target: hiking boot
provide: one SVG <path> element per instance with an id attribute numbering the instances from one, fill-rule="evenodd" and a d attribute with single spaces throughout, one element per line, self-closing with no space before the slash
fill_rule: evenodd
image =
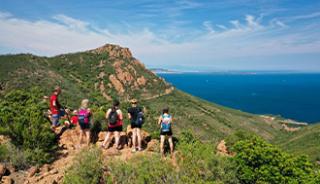
<path id="1" fill-rule="evenodd" d="M 141 152 L 143 149 L 142 148 L 138 148 L 137 151 Z"/>
<path id="2" fill-rule="evenodd" d="M 131 152 L 134 153 L 138 150 L 136 148 L 132 148 Z"/>

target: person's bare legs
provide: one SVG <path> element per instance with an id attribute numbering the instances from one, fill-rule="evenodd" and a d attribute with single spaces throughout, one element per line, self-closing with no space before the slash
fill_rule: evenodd
<path id="1" fill-rule="evenodd" d="M 164 154 L 164 146 L 165 136 L 164 135 L 160 135 L 160 152 L 162 157 L 166 156 Z"/>
<path id="2" fill-rule="evenodd" d="M 136 137 L 137 139 L 137 128 L 133 128 L 132 131 L 132 151 L 135 151 L 137 146 L 136 141 L 137 141 Z"/>
<path id="3" fill-rule="evenodd" d="M 90 129 L 89 129 L 85 131 L 86 137 L 86 139 L 87 147 L 90 143 Z"/>
<path id="4" fill-rule="evenodd" d="M 174 145 L 173 144 L 173 140 L 172 136 L 169 136 L 168 141 L 169 141 L 170 151 L 171 156 L 173 156 Z"/>
<path id="5" fill-rule="evenodd" d="M 81 145 L 83 137 L 84 131 L 82 130 L 80 130 L 79 143 L 79 147 L 81 147 Z"/>
<path id="6" fill-rule="evenodd" d="M 120 136 L 120 132 L 116 131 L 114 132 L 115 140 L 115 144 L 117 149 L 119 149 L 119 148 L 120 144 L 119 146 Z"/>
<path id="7" fill-rule="evenodd" d="M 141 151 L 142 149 L 142 145 L 141 147 L 142 142 L 141 137 L 141 129 L 140 128 L 136 128 L 136 132 L 138 140 L 138 150 Z"/>
<path id="8" fill-rule="evenodd" d="M 109 140 L 112 133 L 111 132 L 107 132 L 105 138 L 104 143 L 103 141 L 102 147 L 107 148 L 107 146 L 109 146 L 108 140 L 109 142 Z M 108 142 L 108 145 L 107 144 Z"/>

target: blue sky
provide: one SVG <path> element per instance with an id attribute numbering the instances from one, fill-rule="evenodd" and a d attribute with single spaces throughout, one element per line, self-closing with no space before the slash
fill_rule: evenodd
<path id="1" fill-rule="evenodd" d="M 107 43 L 113 43 L 130 48 L 136 58 L 142 61 L 149 67 L 163 67 L 171 69 L 204 70 L 289 70 L 320 71 L 320 1 L 316 0 L 211 0 L 204 1 L 180 0 L 173 1 L 161 0 L 157 1 L 149 0 L 134 1 L 130 0 L 121 1 L 95 0 L 35 0 L 31 1 L 19 0 L 0 0 L 0 54 L 26 52 L 41 55 L 51 56 L 63 53 L 80 51 L 95 48 Z"/>

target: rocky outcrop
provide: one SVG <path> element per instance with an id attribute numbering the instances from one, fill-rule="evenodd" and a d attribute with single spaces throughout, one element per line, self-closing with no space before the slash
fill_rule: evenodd
<path id="1" fill-rule="evenodd" d="M 229 151 L 226 145 L 226 142 L 223 140 L 221 140 L 217 146 L 217 154 L 224 156 L 234 156 L 234 154 L 230 152 Z"/>
<path id="2" fill-rule="evenodd" d="M 110 81 L 115 88 L 118 93 L 123 94 L 125 92 L 124 88 L 122 84 L 117 78 L 115 75 L 110 75 L 109 78 Z"/>
<path id="3" fill-rule="evenodd" d="M 91 52 L 100 54 L 103 53 L 108 53 L 109 57 L 114 58 L 119 58 L 130 59 L 132 58 L 132 54 L 130 50 L 128 48 L 124 48 L 117 45 L 109 44 L 107 44 L 103 46 L 93 50 Z"/>
<path id="4" fill-rule="evenodd" d="M 147 81 L 144 76 L 139 77 L 137 80 L 137 84 L 138 82 L 139 86 L 145 86 Z"/>

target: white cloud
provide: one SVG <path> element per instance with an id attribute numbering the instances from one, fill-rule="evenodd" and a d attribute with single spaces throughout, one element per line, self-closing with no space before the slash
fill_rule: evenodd
<path id="1" fill-rule="evenodd" d="M 208 32 L 210 33 L 214 33 L 215 31 L 213 28 L 212 23 L 209 21 L 205 21 L 204 20 L 203 25 Z"/>
<path id="2" fill-rule="evenodd" d="M 87 29 L 88 23 L 87 23 L 83 21 L 79 20 L 66 16 L 62 14 L 60 14 L 53 17 L 53 18 L 60 22 L 61 23 L 62 23 L 72 29 L 84 31 Z"/>
<path id="3" fill-rule="evenodd" d="M 312 13 L 303 15 L 293 16 L 288 19 L 295 20 L 307 19 L 320 17 L 320 12 L 314 12 Z"/>
<path id="4" fill-rule="evenodd" d="M 304 32 L 295 32 L 283 34 L 272 34 L 281 31 L 285 24 L 278 20 L 271 21 L 269 25 L 263 25 L 251 15 L 246 16 L 243 24 L 238 20 L 231 21 L 232 27 L 224 25 L 215 25 L 222 30 L 213 30 L 210 20 L 202 23 L 209 32 L 202 32 L 202 34 L 196 34 L 189 38 L 179 42 L 174 42 L 158 34 L 147 28 L 135 29 L 139 31 L 129 31 L 126 33 L 119 33 L 111 32 L 107 29 L 93 27 L 90 23 L 79 20 L 63 15 L 57 15 L 53 17 L 55 21 L 43 20 L 33 21 L 16 18 L 9 14 L 0 13 L 0 47 L 13 49 L 18 52 L 31 52 L 36 54 L 52 56 L 58 54 L 78 51 L 92 49 L 107 43 L 119 44 L 125 47 L 129 47 L 137 58 L 150 65 L 155 64 L 158 62 L 162 64 L 207 64 L 214 61 L 225 61 L 236 58 L 242 57 L 261 56 L 273 56 L 279 54 L 314 53 L 319 53 L 320 49 L 320 33 L 308 34 Z M 191 32 L 195 30 L 188 29 L 179 31 Z"/>

